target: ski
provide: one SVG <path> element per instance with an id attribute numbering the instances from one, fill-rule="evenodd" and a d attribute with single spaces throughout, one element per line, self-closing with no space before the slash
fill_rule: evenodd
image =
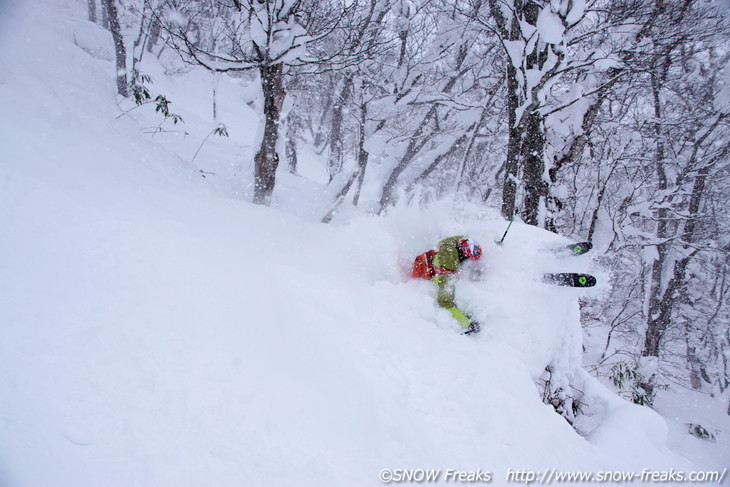
<path id="1" fill-rule="evenodd" d="M 578 273 L 548 273 L 543 275 L 543 281 L 552 284 L 560 286 L 575 287 L 591 287 L 596 285 L 596 279 L 593 275 Z"/>
<path id="2" fill-rule="evenodd" d="M 586 253 L 592 249 L 592 243 L 589 241 L 585 241 L 583 242 L 578 242 L 567 245 L 563 245 L 559 247 L 553 249 L 553 252 L 560 255 L 566 255 L 577 256 L 582 255 Z"/>

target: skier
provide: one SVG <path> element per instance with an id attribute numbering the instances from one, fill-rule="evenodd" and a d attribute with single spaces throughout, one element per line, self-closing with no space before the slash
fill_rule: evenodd
<path id="1" fill-rule="evenodd" d="M 415 259 L 412 272 L 412 277 L 430 279 L 438 285 L 437 298 L 437 303 L 451 314 L 464 330 L 464 334 L 470 334 L 479 332 L 480 326 L 478 322 L 473 320 L 457 308 L 455 301 L 455 280 L 464 262 L 468 260 L 478 261 L 482 254 L 481 245 L 463 236 L 453 236 L 444 239 L 439 242 L 436 250 L 431 250 L 420 255 Z"/>

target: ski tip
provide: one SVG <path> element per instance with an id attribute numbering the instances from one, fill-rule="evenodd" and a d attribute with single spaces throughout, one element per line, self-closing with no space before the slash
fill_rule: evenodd
<path id="1" fill-rule="evenodd" d="M 592 287 L 596 285 L 597 281 L 595 277 L 589 274 L 573 273 L 549 273 L 543 275 L 543 280 L 548 283 L 554 284 L 560 286 L 574 287 L 579 288 Z"/>

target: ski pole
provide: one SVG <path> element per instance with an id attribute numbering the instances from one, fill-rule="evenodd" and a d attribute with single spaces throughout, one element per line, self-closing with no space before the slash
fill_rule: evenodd
<path id="1" fill-rule="evenodd" d="M 499 242 L 496 243 L 501 246 L 514 220 L 515 216 L 513 215 L 508 225 L 508 226 L 501 239 Z"/>

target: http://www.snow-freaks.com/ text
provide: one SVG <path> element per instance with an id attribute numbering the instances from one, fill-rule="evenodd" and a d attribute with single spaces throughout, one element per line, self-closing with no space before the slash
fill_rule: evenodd
<path id="1" fill-rule="evenodd" d="M 646 468 L 638 472 L 634 471 L 600 471 L 596 472 L 576 471 L 564 471 L 552 468 L 548 468 L 543 471 L 538 471 L 522 469 L 508 469 L 502 479 L 508 483 L 523 484 L 528 485 L 532 484 L 545 485 L 567 483 L 678 483 L 698 484 L 703 483 L 721 484 L 725 479 L 727 472 L 727 468 L 721 471 L 692 471 L 688 472 L 674 469 L 657 471 Z M 385 484 L 396 483 L 426 483 L 467 484 L 492 483 L 496 478 L 494 472 L 484 469 L 469 470 L 408 468 L 381 469 L 379 477 L 381 482 Z"/>

